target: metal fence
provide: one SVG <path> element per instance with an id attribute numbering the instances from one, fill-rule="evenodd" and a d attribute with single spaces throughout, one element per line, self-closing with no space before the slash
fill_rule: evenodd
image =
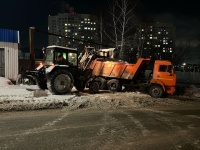
<path id="1" fill-rule="evenodd" d="M 181 83 L 196 84 L 200 84 L 200 72 L 187 72 L 175 71 L 175 72 L 177 76 L 177 83 Z M 146 70 L 145 73 L 146 77 L 148 77 L 151 71 L 152 70 Z"/>
<path id="2" fill-rule="evenodd" d="M 177 78 L 177 82 L 182 82 L 194 84 L 200 84 L 200 72 L 186 72 L 176 71 Z"/>

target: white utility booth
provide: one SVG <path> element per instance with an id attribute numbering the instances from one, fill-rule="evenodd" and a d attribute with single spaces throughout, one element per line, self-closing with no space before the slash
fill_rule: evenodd
<path id="1" fill-rule="evenodd" d="M 0 77 L 4 77 L 14 81 L 16 80 L 18 73 L 18 60 L 19 42 L 19 31 L 6 29 L 1 29 L 0 27 Z"/>

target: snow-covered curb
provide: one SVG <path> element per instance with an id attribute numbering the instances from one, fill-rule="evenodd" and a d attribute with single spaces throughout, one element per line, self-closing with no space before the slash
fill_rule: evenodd
<path id="1" fill-rule="evenodd" d="M 83 93 L 72 92 L 71 94 L 67 95 L 52 95 L 47 89 L 47 96 L 35 97 L 34 94 L 35 90 L 28 90 L 23 87 L 19 87 L 13 86 L 8 88 L 4 88 L 4 94 L 1 93 L 0 100 L 0 111 L 25 110 L 49 109 L 62 108 L 67 110 L 88 109 L 107 109 L 130 108 L 138 108 L 158 106 L 181 105 L 179 104 L 184 103 L 174 99 L 159 99 L 151 98 L 149 95 L 136 92 L 132 92 L 112 93 L 106 92 L 92 95 Z"/>
<path id="2" fill-rule="evenodd" d="M 12 85 L 8 79 L 0 78 L 0 111 L 24 110 L 48 109 L 63 108 L 68 110 L 85 109 L 107 109 L 130 108 L 138 108 L 160 106 L 169 106 L 184 105 L 185 101 L 182 101 L 174 99 L 166 98 L 158 99 L 150 97 L 148 94 L 144 94 L 139 92 L 123 92 L 111 93 L 107 91 L 101 91 L 97 94 L 88 94 L 87 88 L 84 93 L 77 93 L 76 88 L 72 89 L 72 93 L 65 95 L 53 95 L 47 90 L 44 91 L 39 89 L 37 86 Z M 200 90 L 194 87 L 190 87 L 187 91 L 188 95 L 194 96 Z"/>

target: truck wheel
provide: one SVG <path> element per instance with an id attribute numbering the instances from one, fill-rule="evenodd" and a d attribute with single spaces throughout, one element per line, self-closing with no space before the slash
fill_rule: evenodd
<path id="1" fill-rule="evenodd" d="M 70 92 L 73 86 L 73 78 L 72 76 L 68 71 L 64 70 L 58 70 L 56 71 L 52 74 L 48 80 L 47 85 L 49 90 L 54 94 L 59 95 L 66 94 Z"/>
<path id="2" fill-rule="evenodd" d="M 152 97 L 157 98 L 161 98 L 162 97 L 164 92 L 161 86 L 157 85 L 151 85 L 151 87 L 149 89 L 149 95 Z"/>
<path id="3" fill-rule="evenodd" d="M 100 86 L 100 90 L 101 90 L 105 89 L 106 81 L 105 79 L 101 77 L 98 77 L 94 79 L 94 80 L 99 82 Z"/>
<path id="4" fill-rule="evenodd" d="M 120 86 L 119 81 L 116 79 L 112 79 L 108 81 L 107 84 L 109 90 L 113 92 L 115 92 L 119 90 Z"/>
<path id="5" fill-rule="evenodd" d="M 94 94 L 98 92 L 100 88 L 100 85 L 98 81 L 92 80 L 94 81 L 91 81 L 90 85 L 89 83 L 89 92 L 92 94 Z"/>

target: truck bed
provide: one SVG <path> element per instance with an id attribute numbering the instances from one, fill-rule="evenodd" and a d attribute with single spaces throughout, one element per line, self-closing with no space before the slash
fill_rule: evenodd
<path id="1" fill-rule="evenodd" d="M 127 79 L 133 79 L 137 77 L 143 70 L 144 72 L 147 66 L 150 62 L 150 58 L 139 58 L 137 62 L 135 64 L 125 63 L 127 62 L 113 61 L 105 61 L 102 59 L 97 59 L 92 62 L 90 66 L 90 69 L 92 69 L 92 75 L 94 76 L 98 76 L 114 78 Z"/>

